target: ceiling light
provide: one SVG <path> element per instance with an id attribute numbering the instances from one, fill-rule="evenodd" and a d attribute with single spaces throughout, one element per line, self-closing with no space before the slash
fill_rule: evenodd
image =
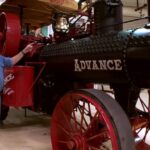
<path id="1" fill-rule="evenodd" d="M 0 5 L 1 5 L 5 2 L 7 1 L 5 0 L 0 0 Z"/>

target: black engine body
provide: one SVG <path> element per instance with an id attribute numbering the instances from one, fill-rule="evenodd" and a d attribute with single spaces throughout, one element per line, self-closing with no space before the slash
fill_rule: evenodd
<path id="1" fill-rule="evenodd" d="M 45 70 L 47 75 L 49 74 L 54 76 L 58 81 L 67 82 L 72 82 L 99 83 L 110 84 L 114 90 L 116 98 L 124 109 L 130 111 L 135 104 L 135 100 L 136 100 L 139 94 L 141 88 L 149 88 L 150 86 L 150 27 L 148 24 L 141 28 L 125 31 L 122 30 L 122 4 L 120 0 L 112 0 L 108 1 L 102 0 L 98 0 L 94 5 L 95 30 L 92 35 L 88 37 L 75 40 L 71 40 L 60 43 L 54 43 L 43 47 L 40 54 L 40 60 L 48 62 Z M 131 101 L 130 108 L 129 107 L 129 100 Z"/>

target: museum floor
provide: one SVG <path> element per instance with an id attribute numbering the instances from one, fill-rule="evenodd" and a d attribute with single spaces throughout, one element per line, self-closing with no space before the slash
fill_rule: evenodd
<path id="1" fill-rule="evenodd" d="M 0 127 L 0 146 L 1 150 L 48 150 L 52 150 L 50 135 L 50 120 L 51 120 L 50 116 L 46 115 L 42 113 L 36 113 L 29 110 L 27 110 L 27 117 L 25 117 L 25 110 L 21 108 L 11 108 L 8 115 L 7 119 L 4 121 L 4 125 Z M 148 100 L 149 98 L 146 90 L 143 90 L 140 95 L 143 99 L 144 100 L 146 105 L 148 106 Z M 142 110 L 141 104 L 140 104 L 138 99 L 136 106 L 138 109 Z M 146 139 L 148 144 L 150 144 L 150 132 L 149 132 Z M 141 133 L 140 131 L 141 137 L 146 134 L 144 129 L 143 129 Z M 112 94 L 108 93 L 112 96 L 114 96 Z M 108 89 L 108 87 L 105 88 Z"/>
<path id="2" fill-rule="evenodd" d="M 6 120 L 5 121 L 3 126 L 0 126 L 0 149 L 3 150 L 48 150 L 52 150 L 50 140 L 50 117 L 46 116 L 46 115 L 34 113 L 29 111 L 27 111 L 27 117 L 24 117 L 24 111 L 25 110 L 21 109 L 12 108 L 9 112 L 9 114 Z"/>

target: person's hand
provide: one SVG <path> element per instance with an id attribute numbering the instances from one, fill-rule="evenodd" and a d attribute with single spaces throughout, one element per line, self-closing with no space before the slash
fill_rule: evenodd
<path id="1" fill-rule="evenodd" d="M 27 45 L 22 51 L 22 52 L 24 55 L 32 51 L 33 49 L 33 43 L 31 43 Z"/>

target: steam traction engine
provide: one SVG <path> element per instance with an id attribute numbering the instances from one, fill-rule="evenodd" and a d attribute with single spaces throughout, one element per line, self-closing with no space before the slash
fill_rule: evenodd
<path id="1" fill-rule="evenodd" d="M 141 89 L 150 87 L 150 28 L 149 23 L 142 28 L 125 31 L 122 31 L 122 4 L 120 0 L 112 0 L 108 1 L 102 0 L 98 0 L 93 4 L 94 12 L 94 21 L 95 31 L 89 36 L 73 36 L 74 40 L 69 40 L 73 37 L 65 38 L 65 41 L 59 40 L 54 43 L 48 43 L 43 46 L 35 44 L 35 50 L 16 66 L 10 69 L 6 69 L 5 74 L 5 79 L 6 85 L 3 98 L 3 113 L 5 118 L 8 112 L 4 108 L 6 106 L 19 106 L 31 108 L 35 111 L 39 111 L 46 112 L 50 114 L 53 112 L 51 124 L 51 137 L 53 150 L 124 150 L 150 150 L 150 102 L 148 98 L 146 102 L 140 98 L 141 108 L 135 106 L 140 93 Z M 11 56 L 17 53 L 15 50 L 19 49 L 19 42 L 21 37 L 18 30 L 15 27 L 20 25 L 15 15 L 2 13 L 0 18 L 1 24 L 1 52 L 7 56 Z M 99 90 L 88 88 L 89 83 L 109 84 L 114 91 L 115 99 L 104 92 Z M 14 35 L 16 42 L 12 42 Z M 60 37 L 65 35 L 60 33 Z M 66 32 L 65 36 L 70 34 Z M 15 26 L 13 23 L 15 19 Z"/>

